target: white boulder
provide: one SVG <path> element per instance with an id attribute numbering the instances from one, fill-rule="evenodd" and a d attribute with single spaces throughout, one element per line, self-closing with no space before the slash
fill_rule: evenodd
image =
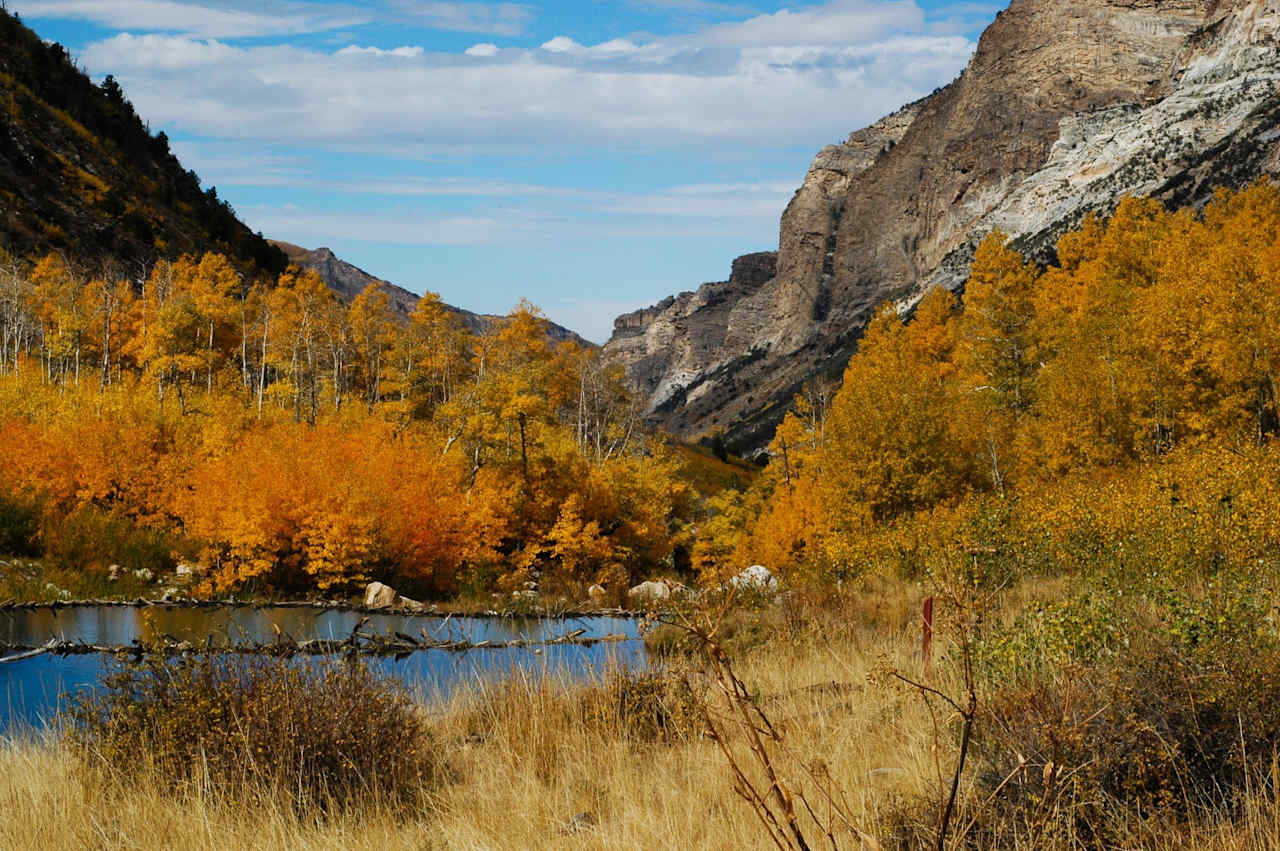
<path id="1" fill-rule="evenodd" d="M 385 608 L 395 606 L 398 596 L 394 589 L 380 582 L 372 582 L 367 585 L 364 601 L 365 608 Z"/>
<path id="2" fill-rule="evenodd" d="M 763 565 L 753 565 L 732 578 L 729 583 L 734 589 L 762 592 L 769 592 L 776 591 L 778 587 L 778 579 Z"/>
<path id="3" fill-rule="evenodd" d="M 669 600 L 671 596 L 671 589 L 665 582 L 655 581 L 646 581 L 628 590 L 628 598 L 637 603 L 654 603 Z"/>
<path id="4" fill-rule="evenodd" d="M 587 591 L 588 599 L 593 603 L 598 604 L 602 603 L 607 595 L 606 589 L 601 584 L 592 584 Z"/>

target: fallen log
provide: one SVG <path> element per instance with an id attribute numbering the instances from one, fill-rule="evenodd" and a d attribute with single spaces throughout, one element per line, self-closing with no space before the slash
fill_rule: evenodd
<path id="1" fill-rule="evenodd" d="M 52 639 L 48 644 L 43 647 L 27 651 L 16 655 L 0 658 L 0 664 L 19 661 L 35 657 L 51 651 L 55 643 Z"/>

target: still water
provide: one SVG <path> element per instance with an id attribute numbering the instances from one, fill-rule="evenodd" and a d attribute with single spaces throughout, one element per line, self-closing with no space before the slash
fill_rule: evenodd
<path id="1" fill-rule="evenodd" d="M 387 635 L 398 632 L 434 642 L 459 641 L 496 644 L 517 641 L 543 642 L 583 629 L 580 639 L 620 635 L 627 640 L 590 645 L 570 644 L 461 650 L 423 649 L 402 657 L 364 657 L 371 668 L 401 678 L 426 700 L 445 697 L 460 685 L 510 676 L 550 676 L 583 680 L 612 667 L 636 669 L 648 664 L 635 619 L 614 617 L 534 618 L 492 618 L 374 615 L 361 627 L 361 633 Z M 99 607 L 78 607 L 59 610 L 41 609 L 0 612 L 0 645 L 40 645 L 52 639 L 116 646 L 139 640 L 148 643 L 168 638 L 218 646 L 273 642 L 279 632 L 297 641 L 347 638 L 363 617 L 359 613 L 321 609 L 227 607 L 214 609 Z M 69 695 L 95 688 L 102 673 L 116 663 L 111 655 L 61 656 L 47 654 L 0 665 L 0 735 L 46 725 Z"/>

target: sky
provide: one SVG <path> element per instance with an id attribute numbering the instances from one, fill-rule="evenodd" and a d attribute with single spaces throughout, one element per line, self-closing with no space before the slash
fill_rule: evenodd
<path id="1" fill-rule="evenodd" d="M 174 151 L 256 231 L 309 248 L 326 246 L 364 270 L 418 293 L 435 290 L 448 302 L 479 312 L 506 313 L 524 296 L 551 318 L 599 343 L 608 338 L 614 317 L 727 275 L 733 257 L 777 247 L 779 218 L 818 150 L 956 78 L 1002 3 L 931 0 L 831 0 L 807 5 L 755 0 L 546 0 L 538 2 L 255 0 L 6 0 L 41 37 L 64 43 L 92 78 L 114 75 L 143 119 L 169 135 Z"/>

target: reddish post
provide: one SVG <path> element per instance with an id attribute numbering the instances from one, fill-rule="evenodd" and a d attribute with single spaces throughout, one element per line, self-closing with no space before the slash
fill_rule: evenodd
<path id="1" fill-rule="evenodd" d="M 922 655 L 924 671 L 928 672 L 931 665 L 933 630 L 933 619 L 934 597 L 931 596 L 925 599 L 923 607 L 922 642 Z"/>

